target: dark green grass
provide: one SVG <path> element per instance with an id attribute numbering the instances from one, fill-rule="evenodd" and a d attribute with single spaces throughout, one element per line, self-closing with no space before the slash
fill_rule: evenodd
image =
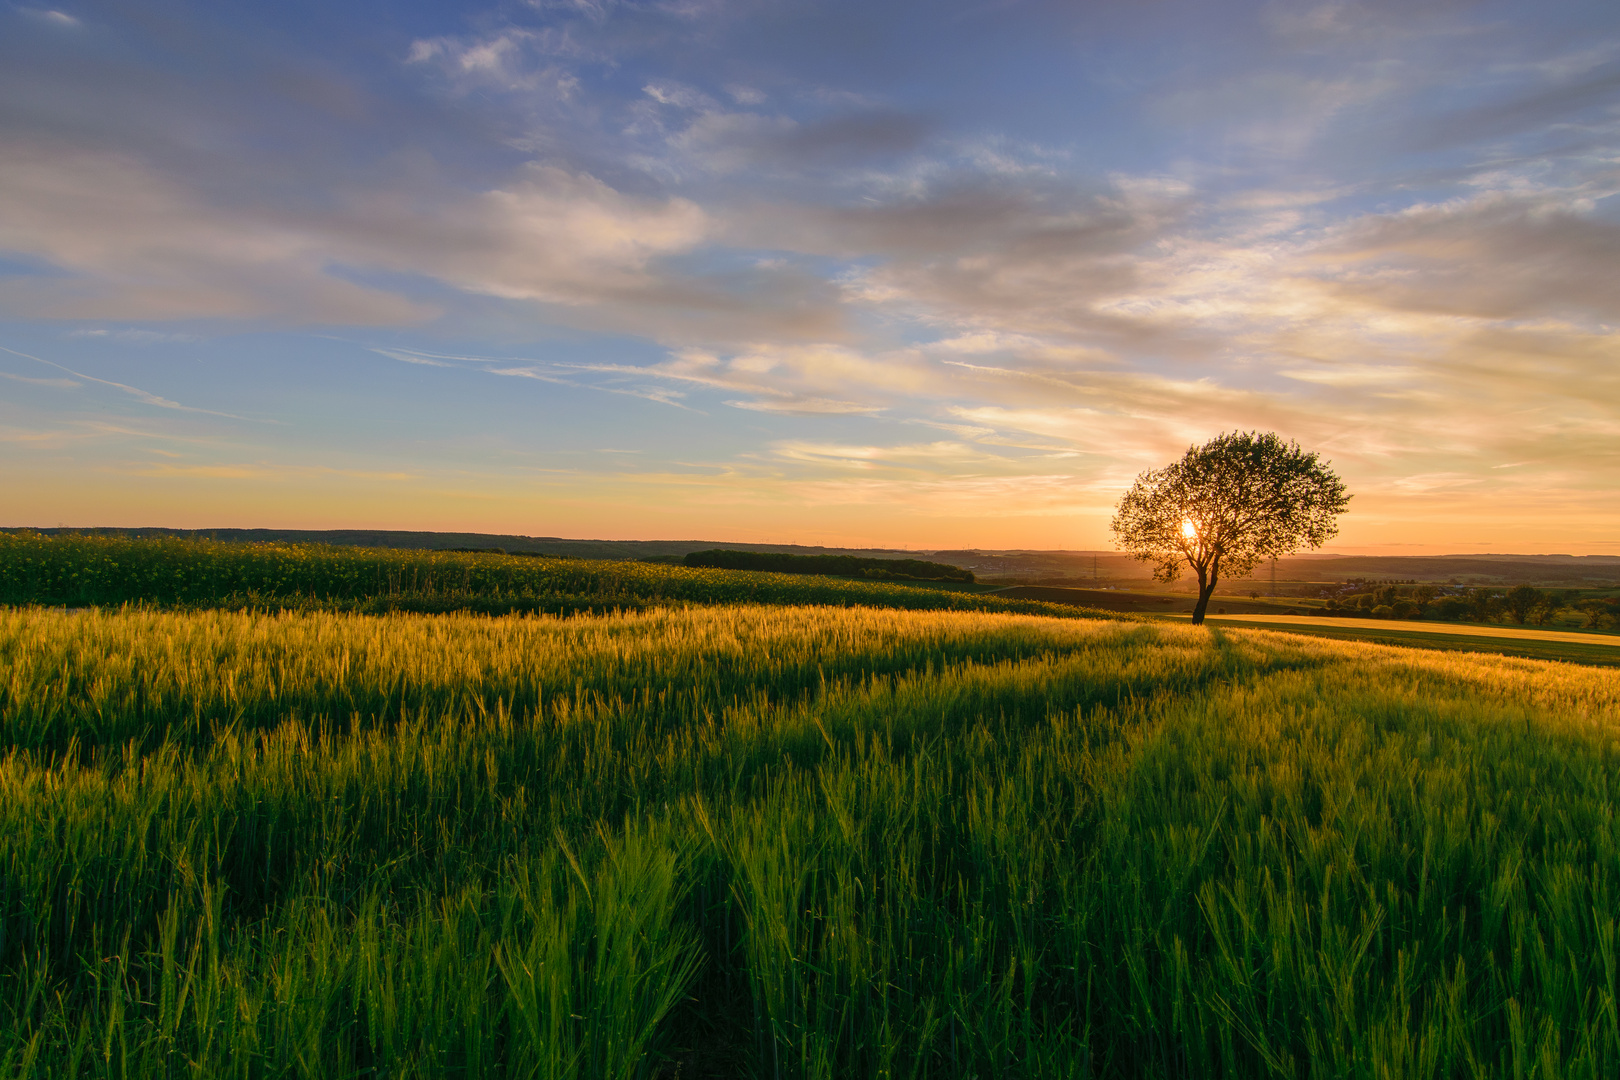
<path id="1" fill-rule="evenodd" d="M 386 612 L 574 615 L 639 610 L 685 604 L 807 604 L 1049 614 L 1057 616 L 1106 617 L 1101 613 L 1030 601 L 975 595 L 967 589 L 787 574 L 682 567 L 633 562 L 461 552 L 358 548 L 310 544 L 234 543 L 190 539 L 0 533 L 0 604 L 82 607 L 134 604 L 171 608 Z"/>
<path id="2" fill-rule="evenodd" d="M 1620 1071 L 1615 896 L 1620 879 L 1620 703 L 1612 676 L 1591 669 L 1209 628 L 918 612 L 747 607 L 566 620 L 313 614 L 1 612 L 0 767 L 0 1075 L 11 1077 L 1308 1077 L 1607 1077 Z"/>

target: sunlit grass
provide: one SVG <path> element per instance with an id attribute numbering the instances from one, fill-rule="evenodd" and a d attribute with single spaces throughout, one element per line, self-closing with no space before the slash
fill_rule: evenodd
<path id="1" fill-rule="evenodd" d="M 0 1075 L 42 1077 L 658 1076 L 915 1077 L 1612 1076 L 1620 1065 L 1615 943 L 1618 690 L 1610 673 L 1566 666 L 1204 628 L 936 612 L 744 606 L 569 619 L 21 610 L 0 613 Z"/>

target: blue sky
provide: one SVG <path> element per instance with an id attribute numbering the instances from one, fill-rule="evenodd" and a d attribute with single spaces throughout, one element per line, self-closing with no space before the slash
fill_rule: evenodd
<path id="1" fill-rule="evenodd" d="M 1131 477 L 1224 430 L 1273 429 L 1330 458 L 1356 494 L 1336 550 L 1620 552 L 1620 9 L 1611 3 L 592 3 L 93 4 L 0 8 L 0 424 L 7 524 L 430 528 L 607 537 L 675 537 L 885 546 L 1106 547 L 1109 510 Z"/>

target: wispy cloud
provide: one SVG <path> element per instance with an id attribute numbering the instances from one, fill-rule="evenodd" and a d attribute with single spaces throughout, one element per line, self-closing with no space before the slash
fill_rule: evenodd
<path id="1" fill-rule="evenodd" d="M 17 7 L 16 10 L 26 16 L 54 26 L 69 28 L 76 28 L 83 25 L 83 20 L 78 17 L 56 9 L 51 9 L 31 7 Z"/>
<path id="2" fill-rule="evenodd" d="M 735 408 L 758 412 L 800 415 L 874 415 L 884 411 L 884 407 L 857 402 L 822 398 L 793 398 L 780 400 L 726 400 L 725 404 Z"/>
<path id="3" fill-rule="evenodd" d="M 457 366 L 449 360 L 465 358 L 442 358 L 400 349 L 391 349 L 372 347 L 369 351 L 401 362 L 415 365 L 448 368 Z"/>
<path id="4" fill-rule="evenodd" d="M 610 385 L 599 383 L 584 382 L 557 374 L 556 370 L 591 370 L 575 366 L 558 365 L 558 368 L 548 369 L 537 366 L 513 367 L 490 367 L 485 369 L 490 374 L 531 379 L 548 383 L 643 399 L 682 409 L 690 408 L 678 399 L 685 396 L 679 391 L 658 387 Z"/>
<path id="5" fill-rule="evenodd" d="M 83 382 L 77 379 L 63 378 L 45 378 L 25 376 L 7 372 L 0 372 L 0 377 L 23 383 L 60 389 L 74 389 L 82 386 Z"/>
<path id="6" fill-rule="evenodd" d="M 684 409 L 691 409 L 679 399 L 685 396 L 683 392 L 665 387 L 589 381 L 579 376 L 596 373 L 612 376 L 647 376 L 656 374 L 656 370 L 628 365 L 594 364 L 539 361 L 525 358 L 423 353 L 411 350 L 370 347 L 370 351 L 408 364 L 446 368 L 463 368 L 500 376 L 523 378 L 556 385 L 634 397 Z"/>
<path id="7" fill-rule="evenodd" d="M 60 370 L 77 380 L 111 387 L 128 395 L 140 403 L 160 408 L 222 417 L 237 420 L 247 420 L 248 418 L 234 414 L 184 405 L 158 395 L 127 384 L 88 375 L 52 361 L 5 347 L 0 345 L 0 351 Z"/>
<path id="8" fill-rule="evenodd" d="M 68 337 L 107 341 L 112 342 L 154 345 L 165 344 L 194 343 L 202 340 L 201 336 L 193 333 L 174 332 L 129 328 L 115 330 L 103 328 L 80 328 L 69 332 Z"/>

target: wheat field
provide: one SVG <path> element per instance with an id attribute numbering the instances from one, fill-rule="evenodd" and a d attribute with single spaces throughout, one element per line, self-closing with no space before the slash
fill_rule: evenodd
<path id="1" fill-rule="evenodd" d="M 292 613 L 0 610 L 0 1074 L 9 1077 L 1321 1077 L 1612 1076 L 1620 1066 L 1615 950 L 1617 685 L 1600 670 L 1216 629 L 963 613 L 742 605 L 561 618 Z"/>

